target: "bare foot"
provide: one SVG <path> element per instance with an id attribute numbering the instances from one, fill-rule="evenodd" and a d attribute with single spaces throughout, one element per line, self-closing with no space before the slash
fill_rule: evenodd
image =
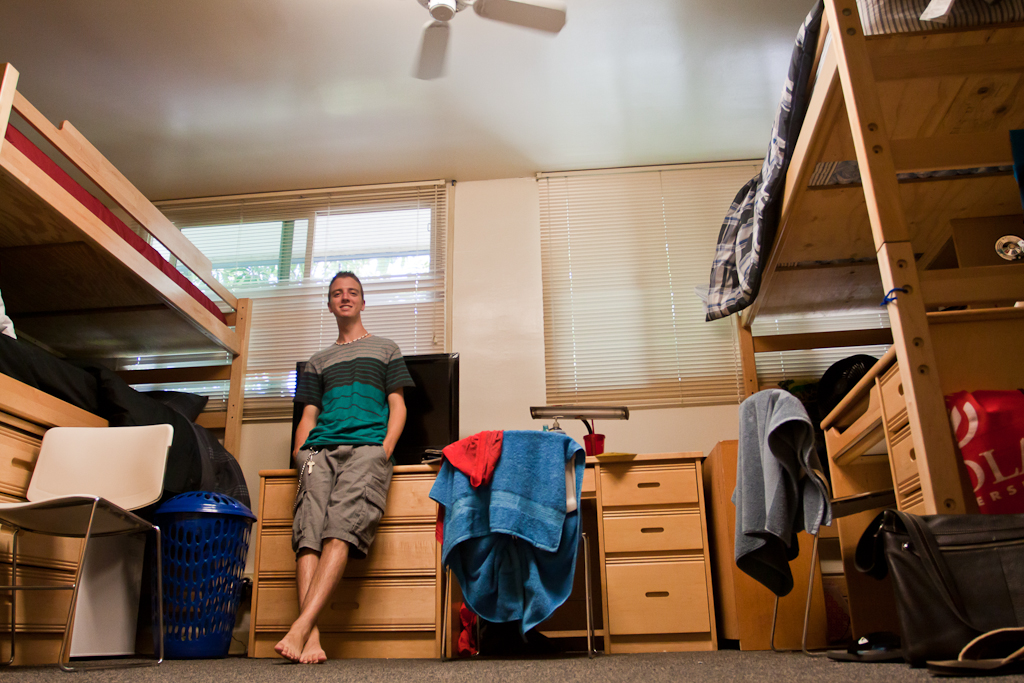
<path id="1" fill-rule="evenodd" d="M 274 648 L 278 654 L 294 662 L 299 662 L 307 636 L 295 623 L 282 640 L 277 643 Z"/>
<path id="2" fill-rule="evenodd" d="M 307 664 L 319 664 L 324 662 L 328 659 L 320 644 L 318 627 L 314 627 L 311 631 L 299 658 L 300 663 Z"/>

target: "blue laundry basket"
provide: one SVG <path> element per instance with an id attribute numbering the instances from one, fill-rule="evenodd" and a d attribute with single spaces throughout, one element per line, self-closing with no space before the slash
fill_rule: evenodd
<path id="1" fill-rule="evenodd" d="M 165 658 L 202 658 L 225 657 L 228 653 L 240 599 L 251 526 L 256 518 L 246 506 L 226 495 L 205 491 L 197 491 L 179 495 L 169 500 L 158 509 L 155 516 L 163 535 L 163 596 L 165 631 Z"/>

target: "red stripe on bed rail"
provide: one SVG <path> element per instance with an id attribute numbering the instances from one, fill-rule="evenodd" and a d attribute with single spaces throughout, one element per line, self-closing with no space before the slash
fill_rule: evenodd
<path id="1" fill-rule="evenodd" d="M 8 125 L 4 138 L 10 142 L 30 160 L 60 185 L 132 247 L 170 278 L 205 308 L 215 315 L 222 322 L 226 322 L 226 318 L 215 303 L 179 271 L 175 268 L 153 247 L 133 231 L 101 202 L 78 183 L 30 140 L 23 134 L 12 126 Z"/>

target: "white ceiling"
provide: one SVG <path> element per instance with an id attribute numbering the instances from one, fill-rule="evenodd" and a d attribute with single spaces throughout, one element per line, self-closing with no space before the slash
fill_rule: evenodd
<path id="1" fill-rule="evenodd" d="M 469 180 L 531 176 L 535 172 L 763 157 L 796 32 L 812 0 L 568 0 L 567 25 L 557 36 L 486 20 L 468 10 L 452 20 L 446 78 L 423 82 L 411 76 L 428 14 L 415 0 L 0 0 L 0 62 L 11 62 L 20 72 L 19 90 L 54 123 L 68 119 L 151 199 L 443 178 Z"/>

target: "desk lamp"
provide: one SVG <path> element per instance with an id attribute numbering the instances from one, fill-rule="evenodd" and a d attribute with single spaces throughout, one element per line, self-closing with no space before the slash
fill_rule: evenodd
<path id="1" fill-rule="evenodd" d="M 530 411 L 532 419 L 554 419 L 553 429 L 558 429 L 558 418 L 579 419 L 584 423 L 588 433 L 584 438 L 584 444 L 588 455 L 595 455 L 603 452 L 604 434 L 595 434 L 593 422 L 597 419 L 629 419 L 629 409 L 625 406 L 558 405 L 548 406 L 531 407 Z"/>

